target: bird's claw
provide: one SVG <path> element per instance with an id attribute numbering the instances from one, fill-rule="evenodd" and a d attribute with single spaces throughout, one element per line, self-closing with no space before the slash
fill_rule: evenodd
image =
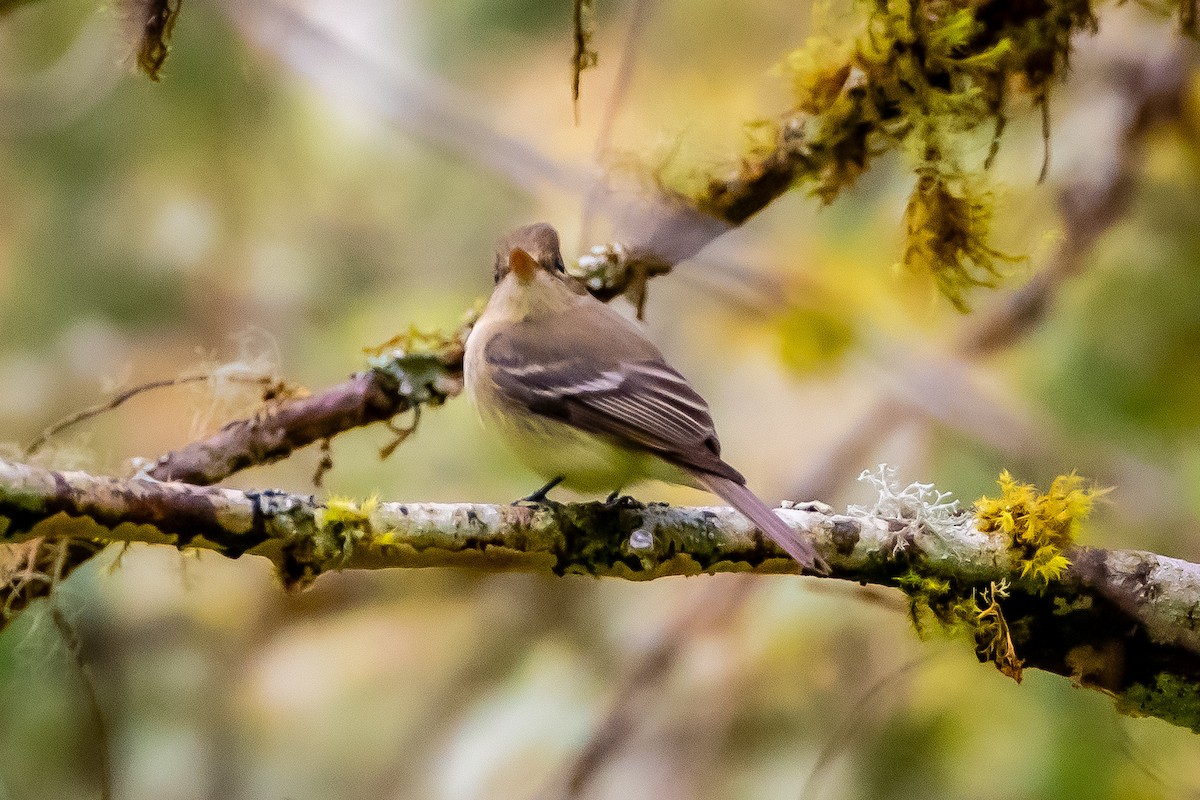
<path id="1" fill-rule="evenodd" d="M 607 510 L 644 509 L 647 505 L 630 496 L 620 494 L 620 490 L 616 490 L 609 495 L 604 502 L 603 505 Z"/>
<path id="2" fill-rule="evenodd" d="M 564 476 L 558 476 L 534 492 L 527 496 L 514 501 L 509 505 L 516 506 L 522 506 L 526 505 L 534 507 L 553 504 L 547 497 L 549 491 L 551 490 L 564 480 Z"/>

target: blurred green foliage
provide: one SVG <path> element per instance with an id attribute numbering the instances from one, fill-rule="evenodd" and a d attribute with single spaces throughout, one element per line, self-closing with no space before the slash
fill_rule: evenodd
<path id="1" fill-rule="evenodd" d="M 782 364 L 801 375 L 831 370 L 837 367 L 840 359 L 854 343 L 854 329 L 845 319 L 830 313 L 827 309 L 795 307 L 781 317 L 778 328 L 780 337 L 779 353 Z"/>
<path id="2" fill-rule="evenodd" d="M 1200 287 L 1194 265 L 1200 263 L 1200 242 L 1192 234 L 1192 209 L 1200 192 L 1194 173 L 1184 172 L 1169 181 L 1150 180 L 1137 201 L 1145 221 L 1136 227 L 1124 226 L 1115 231 L 1089 282 L 1071 308 L 1044 335 L 1059 337 L 1057 352 L 1044 373 L 1034 376 L 1039 392 L 1068 408 L 1080 408 L 1081 415 L 1066 422 L 1088 435 L 1128 437 L 1144 447 L 1155 448 L 1184 443 L 1197 444 L 1200 425 L 1196 412 L 1200 389 Z"/>

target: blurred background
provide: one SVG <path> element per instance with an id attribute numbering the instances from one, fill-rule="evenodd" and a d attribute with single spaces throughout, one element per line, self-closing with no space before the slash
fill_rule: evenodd
<path id="1" fill-rule="evenodd" d="M 808 4 L 773 0 L 597 3 L 598 68 L 584 73 L 577 126 L 570 97 L 571 5 L 564 0 L 191 1 L 184 5 L 161 84 L 131 73 L 128 31 L 119 9 L 82 0 L 38 0 L 0 16 L 0 439 L 24 446 L 52 421 L 134 385 L 240 360 L 317 390 L 365 366 L 361 350 L 411 326 L 451 329 L 489 289 L 493 243 L 511 227 L 542 219 L 560 227 L 568 259 L 615 232 L 587 209 L 588 186 L 604 173 L 684 185 L 739 159 L 760 121 L 789 108 L 789 88 L 776 66 L 814 31 Z M 325 575 L 305 593 L 285 595 L 264 560 L 212 557 L 137 546 L 109 551 L 70 577 L 52 603 L 75 627 L 103 715 L 115 797 L 132 799 L 551 798 L 1173 798 L 1200 797 L 1200 739 L 1159 721 L 1121 718 L 1103 695 L 1032 670 L 1020 686 L 975 660 L 968 642 L 916 636 L 900 593 L 805 579 L 722 576 L 633 583 L 435 570 Z M 653 338 L 710 401 L 728 458 L 764 497 L 871 502 L 856 474 L 886 460 L 905 481 L 931 481 L 965 501 L 993 491 L 1001 469 L 1042 485 L 1072 469 L 1114 489 L 1085 530 L 1086 543 L 1200 559 L 1200 85 L 1189 78 L 1174 120 L 1127 142 L 1131 84 L 1121 76 L 1179 43 L 1173 24 L 1136 6 L 1103 6 L 1099 36 L 1078 41 L 1071 78 L 1053 94 L 1050 173 L 1041 186 L 1041 116 L 1018 103 L 993 172 L 998 203 L 994 246 L 1021 255 L 1003 289 L 972 294 L 973 317 L 957 314 L 924 277 L 900 274 L 904 206 L 913 178 L 903 157 L 887 156 L 830 207 L 796 190 L 651 287 L 646 319 Z M 338 436 L 323 489 L 313 488 L 316 450 L 234 476 L 230 485 L 400 500 L 510 502 L 539 483 L 482 430 L 462 398 L 424 416 L 419 432 L 384 462 L 377 455 L 391 435 L 377 426 Z M 101 730 L 46 602 L 0 634 L 0 798 L 98 798 Z M 52 466 L 130 475 L 132 457 L 155 457 L 256 408 L 256 394 L 204 386 L 157 391 L 55 439 L 40 460 Z M 1007 293 L 1071 256 L 1079 273 L 1056 282 L 1046 316 L 985 359 L 963 354 L 970 324 L 1001 306 Z M 1128 168 L 1130 200 L 1085 252 L 1072 254 L 1060 201 Z M 709 504 L 700 492 L 648 484 L 638 497 Z M 832 5 L 821 24 L 849 29 L 862 9 Z"/>

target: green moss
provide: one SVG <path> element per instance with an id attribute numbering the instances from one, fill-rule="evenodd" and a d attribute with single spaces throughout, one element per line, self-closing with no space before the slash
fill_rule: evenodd
<path id="1" fill-rule="evenodd" d="M 875 155 L 894 149 L 908 154 L 918 178 L 906 210 L 908 240 L 901 263 L 908 269 L 931 275 L 939 289 L 959 310 L 966 310 L 965 292 L 975 286 L 994 286 L 1003 275 L 1003 262 L 1013 260 L 990 243 L 995 200 L 983 181 L 1005 128 L 1011 95 L 1022 93 L 1045 110 L 1052 82 L 1066 73 L 1073 35 L 1096 30 L 1097 23 L 1090 0 L 1036 0 L 1014 3 L 1003 0 L 872 0 L 858 35 L 845 41 L 831 36 L 813 36 L 785 59 L 784 68 L 792 84 L 796 109 L 782 123 L 775 151 L 788 153 L 787 169 L 756 153 L 746 160 L 741 178 L 772 188 L 762 177 L 779 176 L 808 187 L 827 203 L 853 184 Z M 728 187 L 714 185 L 698 202 L 710 212 L 740 207 L 727 201 Z M 981 142 L 991 142 L 984 157 L 978 157 Z"/>
<path id="2" fill-rule="evenodd" d="M 914 569 L 910 569 L 895 579 L 902 590 L 911 597 L 923 598 L 927 600 L 931 597 L 938 597 L 950 593 L 951 585 L 948 580 L 920 575 Z"/>
<path id="3" fill-rule="evenodd" d="M 179 13 L 181 0 L 151 0 L 147 2 L 139 2 L 131 3 L 131 14 L 136 14 L 138 19 L 143 20 L 137 55 L 137 66 L 151 80 L 158 81 L 169 52 L 169 44 Z"/>
<path id="4" fill-rule="evenodd" d="M 959 588 L 950 580 L 922 575 L 912 567 L 894 580 L 910 598 L 910 616 L 919 635 L 926 636 L 931 625 L 935 625 L 948 635 L 968 634 L 974 640 L 976 653 L 980 660 L 992 662 L 999 671 L 1018 682 L 1022 680 L 1023 661 L 1017 655 L 1009 625 L 999 601 L 1009 595 L 1007 582 L 991 583 L 985 587 Z"/>
<path id="5" fill-rule="evenodd" d="M 1136 716 L 1154 716 L 1200 733 L 1200 687 L 1174 674 L 1164 672 L 1156 675 L 1153 687 L 1141 683 L 1133 685 L 1117 698 L 1118 707 L 1122 712 Z"/>
<path id="6" fill-rule="evenodd" d="M 930 275 L 941 292 L 960 312 L 969 310 L 965 299 L 966 291 L 974 287 L 995 287 L 1003 276 L 1002 263 L 1018 260 L 993 248 L 989 244 L 994 207 L 990 193 L 974 189 L 969 181 L 962 179 L 953 181 L 931 165 L 920 170 L 918 180 L 905 211 L 907 242 L 901 264 L 909 271 Z"/>
<path id="7" fill-rule="evenodd" d="M 23 491 L 18 484 L 16 487 L 11 486 L 0 489 L 0 502 L 5 508 L 30 512 L 34 514 L 40 513 L 46 507 L 45 495 L 37 491 Z"/>

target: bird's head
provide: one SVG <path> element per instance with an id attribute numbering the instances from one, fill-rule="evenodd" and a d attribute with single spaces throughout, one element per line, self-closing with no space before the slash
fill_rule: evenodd
<path id="1" fill-rule="evenodd" d="M 541 271 L 558 277 L 565 273 L 565 266 L 561 255 L 558 235 L 553 227 L 545 223 L 538 223 L 517 229 L 504 238 L 498 248 L 495 266 L 495 279 L 497 284 L 511 273 L 523 283 L 528 283 Z"/>

